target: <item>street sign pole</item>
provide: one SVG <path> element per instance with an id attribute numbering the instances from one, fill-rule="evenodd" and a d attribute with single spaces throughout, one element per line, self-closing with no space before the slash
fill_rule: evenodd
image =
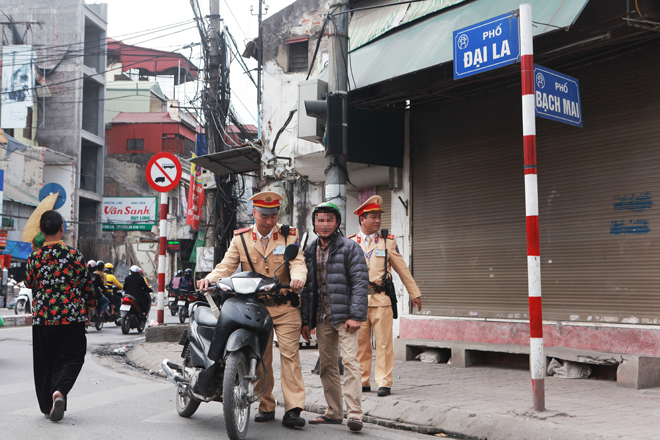
<path id="1" fill-rule="evenodd" d="M 545 411 L 545 392 L 544 388 L 545 362 L 543 343 L 542 312 L 539 231 L 538 191 L 536 148 L 534 65 L 533 58 L 532 9 L 531 4 L 520 4 L 520 10 L 521 76 L 522 84 L 522 105 L 525 191 L 527 239 L 529 310 L 530 330 L 530 362 L 533 396 L 533 406 L 536 411 Z"/>
<path id="2" fill-rule="evenodd" d="M 149 185 L 155 190 L 161 193 L 160 201 L 159 246 L 158 269 L 158 299 L 157 320 L 159 324 L 164 324 L 165 281 L 166 265 L 167 229 L 168 199 L 168 193 L 176 188 L 180 181 L 182 171 L 180 162 L 178 158 L 170 153 L 162 152 L 154 155 L 149 161 L 146 168 L 146 178 Z"/>
<path id="3" fill-rule="evenodd" d="M 159 324 L 164 324 L 165 282 L 166 260 L 167 223 L 168 203 L 168 193 L 162 192 L 160 197 L 160 201 L 159 246 L 158 271 L 158 299 L 157 320 Z"/>

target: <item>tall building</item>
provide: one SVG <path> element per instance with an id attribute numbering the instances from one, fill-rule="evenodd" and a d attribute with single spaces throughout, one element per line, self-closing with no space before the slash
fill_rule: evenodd
<path id="1" fill-rule="evenodd" d="M 10 24 L 3 25 L 3 35 L 9 35 L 11 41 L 0 41 L 4 54 L 11 53 L 11 48 L 18 49 L 18 53 L 32 54 L 23 61 L 12 63 L 3 59 L 3 75 L 13 74 L 19 66 L 26 72 L 35 74 L 35 80 L 24 88 L 28 92 L 36 90 L 23 125 L 21 121 L 23 116 L 7 102 L 9 77 L 3 82 L 2 127 L 6 133 L 32 148 L 46 148 L 73 158 L 73 167 L 69 163 L 53 170 L 59 171 L 42 175 L 42 181 L 13 182 L 31 186 L 28 192 L 37 192 L 47 184 L 57 184 L 66 197 L 65 203 L 59 209 L 67 223 L 66 242 L 80 249 L 86 258 L 102 258 L 109 254 L 111 240 L 101 238 L 101 209 L 103 197 L 103 184 L 105 145 L 104 117 L 107 11 L 107 4 L 87 4 L 82 0 L 37 0 L 30 2 L 19 0 L 2 0 L 2 10 Z M 10 113 L 18 118 L 9 118 Z"/>

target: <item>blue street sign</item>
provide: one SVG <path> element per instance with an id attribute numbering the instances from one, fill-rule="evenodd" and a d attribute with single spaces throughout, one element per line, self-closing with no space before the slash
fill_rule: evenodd
<path id="1" fill-rule="evenodd" d="M 534 76 L 535 82 L 535 102 L 536 116 L 561 122 L 583 128 L 579 87 L 579 83 L 577 79 L 568 76 L 535 64 Z"/>
<path id="2" fill-rule="evenodd" d="M 519 22 L 518 11 L 514 11 L 453 32 L 453 42 L 454 80 L 458 79 L 514 63 L 520 59 L 519 30 Z"/>
<path id="3" fill-rule="evenodd" d="M 64 188 L 60 185 L 56 183 L 48 183 L 41 188 L 39 195 L 39 200 L 42 201 L 46 197 L 52 194 L 59 193 L 57 198 L 53 209 L 58 209 L 63 206 L 66 200 L 66 192 Z"/>

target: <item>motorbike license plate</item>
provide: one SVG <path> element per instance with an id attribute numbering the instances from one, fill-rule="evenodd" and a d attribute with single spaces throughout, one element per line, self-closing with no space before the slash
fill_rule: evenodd
<path id="1" fill-rule="evenodd" d="M 120 306 L 120 310 L 123 311 L 129 311 L 131 309 L 131 305 L 129 304 L 123 304 Z"/>
<path id="2" fill-rule="evenodd" d="M 174 302 L 176 300 L 173 298 L 168 298 L 168 303 Z"/>
<path id="3" fill-rule="evenodd" d="M 180 306 L 185 306 L 186 302 L 184 301 L 178 301 L 177 305 Z"/>

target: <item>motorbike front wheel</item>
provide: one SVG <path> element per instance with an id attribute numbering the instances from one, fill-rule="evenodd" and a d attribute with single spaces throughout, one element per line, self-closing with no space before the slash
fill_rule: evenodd
<path id="1" fill-rule="evenodd" d="M 27 301 L 24 299 L 19 299 L 14 306 L 14 310 L 16 315 L 21 314 L 26 314 L 27 312 Z"/>
<path id="2" fill-rule="evenodd" d="M 177 387 L 176 394 L 177 392 L 176 401 L 176 408 L 179 415 L 186 418 L 191 417 L 195 413 L 199 406 L 201 402 L 191 397 L 187 396 L 185 397 L 180 395 Z M 186 380 L 190 381 L 191 376 L 185 368 L 190 368 L 190 357 L 191 356 L 187 355 L 184 360 L 183 365 L 183 376 Z"/>
<path id="3" fill-rule="evenodd" d="M 228 435 L 230 440 L 242 440 L 246 437 L 250 412 L 250 406 L 247 396 L 248 393 L 247 364 L 245 356 L 242 352 L 239 351 L 230 353 L 226 361 L 223 384 L 223 404 L 224 420 Z"/>
<path id="4" fill-rule="evenodd" d="M 97 317 L 95 323 L 95 327 L 97 331 L 99 331 L 103 328 L 104 322 L 100 317 Z"/>
<path id="5" fill-rule="evenodd" d="M 138 333 L 139 333 L 143 332 L 146 326 L 146 319 L 140 318 L 137 328 Z"/>
<path id="6" fill-rule="evenodd" d="M 130 329 L 130 320 L 128 314 L 121 318 L 121 330 L 124 335 L 129 333 Z"/>

